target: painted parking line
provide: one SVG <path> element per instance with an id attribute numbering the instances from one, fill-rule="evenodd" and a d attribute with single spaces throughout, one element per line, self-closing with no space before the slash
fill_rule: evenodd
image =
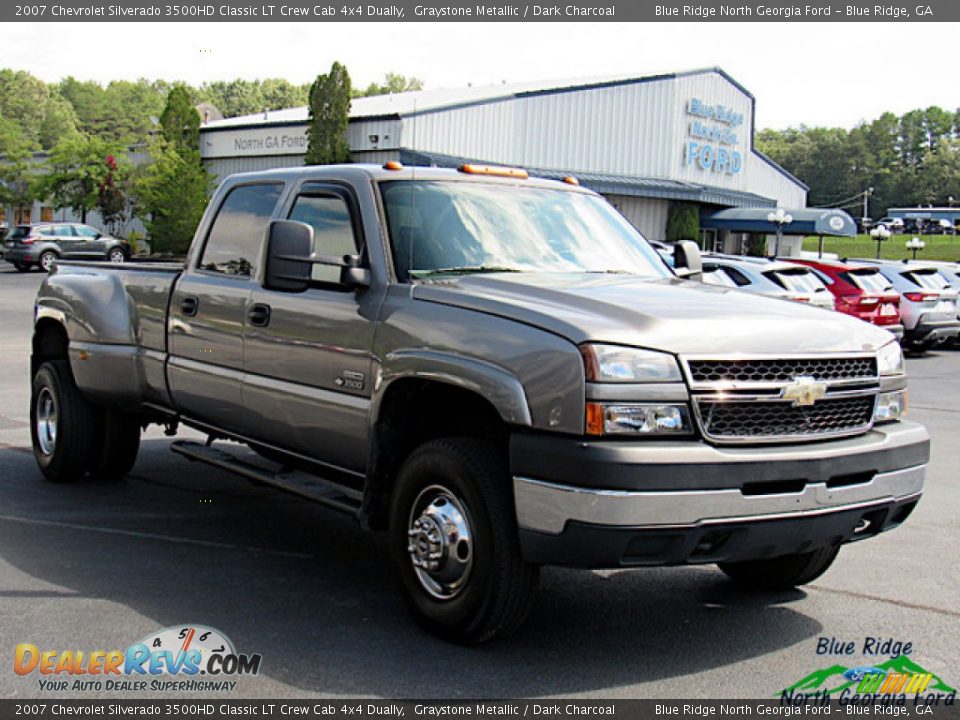
<path id="1" fill-rule="evenodd" d="M 61 529 L 75 530 L 173 543 L 275 556 L 302 559 L 314 559 L 314 554 L 275 550 L 186 537 L 121 529 L 108 527 L 79 524 L 8 515 L 0 515 L 0 521 L 36 526 L 51 527 Z"/>

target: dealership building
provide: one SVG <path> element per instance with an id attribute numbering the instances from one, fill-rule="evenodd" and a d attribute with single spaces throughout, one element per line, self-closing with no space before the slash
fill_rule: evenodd
<path id="1" fill-rule="evenodd" d="M 739 251 L 748 233 L 773 235 L 776 227 L 765 219 L 776 206 L 786 208 L 797 221 L 784 227 L 782 251 L 799 250 L 799 234 L 852 235 L 852 221 L 843 211 L 798 212 L 806 206 L 807 186 L 754 148 L 754 96 L 721 69 L 710 69 L 642 77 L 605 78 L 587 82 L 546 82 L 428 90 L 355 99 L 351 107 L 348 138 L 352 161 L 381 164 L 387 161 L 447 167 L 473 162 L 525 167 L 532 175 L 560 178 L 573 174 L 584 185 L 602 194 L 650 240 L 665 240 L 668 217 L 673 203 L 693 203 L 700 209 L 702 245 L 708 249 Z M 201 154 L 212 173 L 221 178 L 231 173 L 302 164 L 306 146 L 307 107 L 300 107 L 208 122 L 201 127 Z"/>

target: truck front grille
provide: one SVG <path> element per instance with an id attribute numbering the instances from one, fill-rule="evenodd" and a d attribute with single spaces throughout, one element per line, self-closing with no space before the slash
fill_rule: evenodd
<path id="1" fill-rule="evenodd" d="M 696 404 L 702 431 L 706 437 L 720 441 L 759 442 L 819 439 L 828 436 L 848 435 L 866 431 L 871 426 L 875 408 L 875 394 L 850 397 L 827 398 L 808 406 L 794 406 L 791 402 L 782 400 L 760 401 L 739 401 L 735 398 L 720 400 L 698 397 Z"/>
<path id="2" fill-rule="evenodd" d="M 787 383 L 799 376 L 807 376 L 819 381 L 839 381 L 848 382 L 877 380 L 877 366 L 875 357 L 855 357 L 771 359 L 692 359 L 687 362 L 690 378 L 694 385 L 709 384 L 748 385 Z"/>

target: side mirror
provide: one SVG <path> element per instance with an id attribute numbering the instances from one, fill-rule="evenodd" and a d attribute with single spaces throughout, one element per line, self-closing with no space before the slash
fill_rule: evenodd
<path id="1" fill-rule="evenodd" d="M 313 245 L 313 227 L 304 223 L 287 220 L 277 220 L 271 222 L 268 233 L 264 287 L 268 289 L 294 293 L 306 291 L 310 285 L 312 263 L 310 257 Z"/>
<path id="2" fill-rule="evenodd" d="M 682 278 L 698 281 L 702 281 L 702 275 L 703 269 L 702 262 L 702 258 L 697 244 L 689 240 L 683 240 L 675 243 L 674 252 L 674 268 L 677 275 Z"/>

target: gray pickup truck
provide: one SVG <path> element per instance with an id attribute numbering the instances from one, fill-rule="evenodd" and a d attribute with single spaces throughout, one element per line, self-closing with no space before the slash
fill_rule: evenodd
<path id="1" fill-rule="evenodd" d="M 848 316 L 690 281 L 701 261 L 692 243 L 678 246 L 674 271 L 606 201 L 575 183 L 533 179 L 513 169 L 467 166 L 455 170 L 388 165 L 291 168 L 229 177 L 218 190 L 198 228 L 185 265 L 57 263 L 36 299 L 31 420 L 35 457 L 49 481 L 124 477 L 136 460 L 141 428 L 156 422 L 173 434 L 180 423 L 208 434 L 209 442 L 173 441 L 174 452 L 352 513 L 367 528 L 386 531 L 403 595 L 417 620 L 433 633 L 471 644 L 513 631 L 532 607 L 540 565 L 608 568 L 715 563 L 736 583 L 762 591 L 806 584 L 828 569 L 842 544 L 874 536 L 905 521 L 920 499 L 930 444 L 924 427 L 904 420 L 906 378 L 901 350 L 891 334 Z"/>

